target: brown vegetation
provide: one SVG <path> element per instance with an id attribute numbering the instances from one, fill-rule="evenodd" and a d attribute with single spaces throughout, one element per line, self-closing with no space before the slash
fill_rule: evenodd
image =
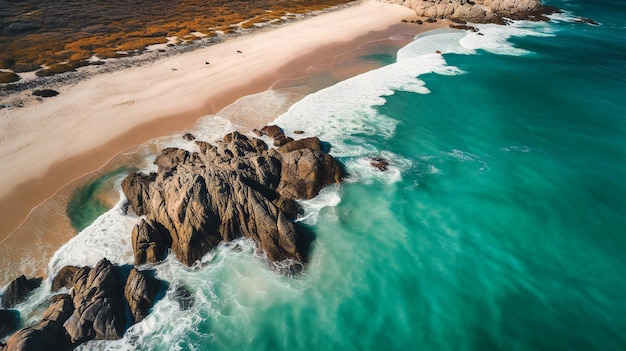
<path id="1" fill-rule="evenodd" d="M 19 7 L 0 3 L 0 19 L 6 26 L 0 25 L 0 68 L 7 68 L 17 72 L 34 71 L 45 65 L 50 67 L 39 71 L 37 75 L 49 75 L 73 70 L 95 55 L 100 58 L 113 58 L 121 56 L 121 52 L 136 53 L 153 44 L 166 43 L 168 37 L 179 37 L 183 42 L 200 39 L 192 32 L 200 32 L 213 37 L 217 31 L 231 33 L 240 28 L 247 29 L 269 21 L 281 21 L 282 17 L 319 10 L 348 2 L 347 0 L 300 0 L 294 1 L 280 0 L 276 1 L 264 0 L 259 1 L 185 0 L 174 2 L 167 0 L 156 0 L 149 2 L 112 3 L 93 0 L 65 0 L 62 7 L 56 0 L 22 0 Z M 9 28 L 25 28 L 19 33 Z"/>
<path id="2" fill-rule="evenodd" d="M 12 72 L 0 72 L 0 83 L 11 83 L 20 80 L 20 77 L 16 74 Z"/>

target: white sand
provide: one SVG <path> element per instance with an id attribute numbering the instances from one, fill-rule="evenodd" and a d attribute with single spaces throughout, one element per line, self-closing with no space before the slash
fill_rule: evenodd
<path id="1" fill-rule="evenodd" d="M 19 184 L 41 177 L 55 164 L 100 146 L 135 127 L 166 116 L 202 109 L 212 98 L 246 85 L 265 74 L 274 72 L 298 56 L 314 52 L 317 48 L 337 42 L 348 41 L 372 31 L 382 30 L 414 15 L 413 11 L 402 6 L 366 1 L 361 4 L 256 34 L 230 39 L 224 43 L 167 58 L 139 67 L 98 75 L 61 90 L 61 94 L 40 103 L 36 102 L 22 108 L 0 110 L 0 197 L 7 195 Z"/>

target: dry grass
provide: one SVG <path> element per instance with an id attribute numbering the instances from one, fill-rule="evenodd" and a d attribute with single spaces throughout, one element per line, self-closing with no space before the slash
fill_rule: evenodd
<path id="1" fill-rule="evenodd" d="M 0 72 L 0 83 L 11 83 L 20 80 L 20 77 L 16 74 L 12 72 Z"/>
<path id="2" fill-rule="evenodd" d="M 119 51 L 133 53 L 142 51 L 146 46 L 167 42 L 166 37 L 177 37 L 187 41 L 200 39 L 192 32 L 200 32 L 214 37 L 216 30 L 230 33 L 236 30 L 238 24 L 245 29 L 271 21 L 281 21 L 281 17 L 291 14 L 297 14 L 319 10 L 348 2 L 347 0 L 262 0 L 253 2 L 241 0 L 228 1 L 220 0 L 182 0 L 178 2 L 167 0 L 155 0 L 146 3 L 132 2 L 122 4 L 90 0 L 65 0 L 67 8 L 63 8 L 56 2 L 39 2 L 35 0 L 22 0 L 34 14 L 29 20 L 37 20 L 37 16 L 49 18 L 63 18 L 67 20 L 51 23 L 41 22 L 51 26 L 13 36 L 0 35 L 0 68 L 9 68 L 16 72 L 38 70 L 42 64 L 50 67 L 37 73 L 47 75 L 73 70 L 95 55 L 102 59 L 120 57 Z M 3 8 L 0 4 L 0 10 L 8 12 L 7 21 L 20 20 L 21 13 L 12 7 Z"/>

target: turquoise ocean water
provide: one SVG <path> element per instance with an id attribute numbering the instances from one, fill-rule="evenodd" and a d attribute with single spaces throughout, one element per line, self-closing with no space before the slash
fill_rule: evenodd
<path id="1" fill-rule="evenodd" d="M 341 186 L 327 188 L 316 199 L 303 203 L 306 212 L 302 219 L 316 235 L 309 264 L 302 275 L 288 278 L 267 267 L 248 241 L 222 246 L 191 270 L 170 259 L 156 268 L 158 276 L 171 282 L 171 288 L 145 321 L 132 327 L 121 341 L 87 343 L 81 349 L 142 350 L 617 350 L 626 349 L 626 88 L 626 4 L 619 0 L 555 0 L 548 3 L 567 10 L 548 23 L 517 22 L 510 26 L 479 25 L 482 35 L 441 29 L 421 36 L 398 52 L 397 57 L 376 56 L 385 66 L 305 97 L 275 121 L 287 131 L 302 129 L 331 143 L 331 152 L 344 162 L 351 177 Z M 131 227 L 137 219 L 119 217 L 121 204 L 101 217 L 55 255 L 49 268 L 52 273 L 67 263 L 91 262 L 79 253 L 98 250 L 115 262 L 129 261 L 129 240 L 114 228 Z M 182 303 L 173 291 L 182 285 L 193 294 L 193 304 Z M 208 131 L 235 128 L 222 120 L 200 122 Z M 369 164 L 373 156 L 390 160 L 390 169 L 382 173 Z M 601 23 L 600 27 L 572 22 L 576 16 L 590 17 Z M 23 312 L 36 307 L 36 302 L 22 306 Z M 35 298 L 42 302 L 47 296 L 43 291 Z M 107 238 L 107 245 L 98 241 L 97 235 Z"/>

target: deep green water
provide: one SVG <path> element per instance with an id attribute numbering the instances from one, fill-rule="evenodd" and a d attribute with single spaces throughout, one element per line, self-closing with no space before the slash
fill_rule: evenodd
<path id="1" fill-rule="evenodd" d="M 70 220 L 72 225 L 77 231 L 81 231 L 91 224 L 100 216 L 111 209 L 98 198 L 98 194 L 108 187 L 112 189 L 112 180 L 129 172 L 124 166 L 113 171 L 106 173 L 92 181 L 82 186 L 75 191 L 67 205 L 66 212 Z"/>
<path id="2" fill-rule="evenodd" d="M 302 276 L 286 277 L 269 268 L 247 240 L 220 248 L 192 270 L 171 259 L 156 267 L 158 277 L 172 282 L 170 290 L 145 321 L 131 328 L 122 341 L 84 344 L 83 349 L 142 350 L 494 350 L 626 350 L 626 185 L 626 26 L 623 21 L 626 4 L 617 0 L 557 0 L 549 2 L 570 12 L 548 24 L 519 24 L 509 27 L 481 26 L 484 37 L 461 38 L 466 34 L 443 32 L 416 40 L 417 45 L 401 49 L 396 63 L 385 53 L 361 58 L 389 65 L 306 97 L 276 121 L 288 131 L 302 129 L 332 143 L 331 152 L 344 162 L 351 176 L 345 184 L 325 189 L 319 197 L 304 204 L 308 217 L 302 219 L 316 234 L 310 262 Z M 85 242 L 111 242 L 112 233 L 125 232 L 135 219 L 118 220 L 119 207 L 99 217 L 80 237 L 59 252 L 51 264 L 52 271 L 84 253 Z M 185 310 L 174 293 L 177 286 L 184 286 L 194 295 L 194 303 Z M 388 172 L 380 172 L 369 164 L 369 157 L 385 157 L 391 164 Z M 570 22 L 576 16 L 591 17 L 603 25 L 595 26 Z M 105 248 L 123 259 L 129 243 L 121 238 L 122 246 Z M 444 57 L 432 53 L 441 48 Z"/>

